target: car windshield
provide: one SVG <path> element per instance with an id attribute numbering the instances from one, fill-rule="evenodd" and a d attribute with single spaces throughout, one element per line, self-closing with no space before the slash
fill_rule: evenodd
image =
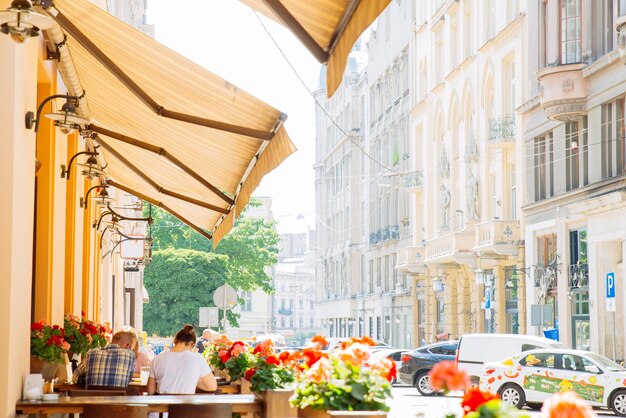
<path id="1" fill-rule="evenodd" d="M 610 371 L 626 371 L 626 369 L 604 356 L 594 353 L 590 353 L 586 355 L 593 361 L 601 366 L 601 367 Z"/>

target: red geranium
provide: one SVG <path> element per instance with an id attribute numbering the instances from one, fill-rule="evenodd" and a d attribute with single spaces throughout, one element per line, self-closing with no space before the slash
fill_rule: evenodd
<path id="1" fill-rule="evenodd" d="M 475 411 L 482 405 L 487 402 L 493 399 L 499 399 L 499 396 L 490 392 L 483 391 L 476 387 L 471 387 L 466 391 L 462 400 L 461 405 L 464 411 L 464 415 L 466 415 L 470 412 Z"/>
<path id="2" fill-rule="evenodd" d="M 256 372 L 256 370 L 252 368 L 249 368 L 245 373 L 244 378 L 249 381 L 250 381 L 252 377 Z"/>
<path id="3" fill-rule="evenodd" d="M 280 365 L 281 363 L 278 357 L 277 357 L 273 355 L 266 357 L 265 360 L 268 364 L 276 365 Z"/>

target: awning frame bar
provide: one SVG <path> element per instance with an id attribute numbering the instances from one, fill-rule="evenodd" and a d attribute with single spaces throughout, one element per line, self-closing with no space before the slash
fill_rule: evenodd
<path id="1" fill-rule="evenodd" d="M 358 6 L 361 2 L 361 0 L 350 0 L 344 11 L 344 13 L 341 18 L 333 34 L 330 39 L 328 47 L 328 52 L 329 56 L 332 55 L 337 44 L 343 35 L 348 24 L 351 20 Z"/>
<path id="2" fill-rule="evenodd" d="M 230 205 L 234 204 L 234 200 L 228 196 L 181 161 L 168 152 L 165 148 L 154 145 L 107 129 L 96 125 L 90 124 L 85 128 L 89 131 L 95 132 L 125 143 L 151 152 L 159 155 L 163 157 L 192 177 L 214 193 L 223 200 Z"/>
<path id="3" fill-rule="evenodd" d="M 226 208 L 222 208 L 181 194 L 162 187 L 156 182 L 112 147 L 95 134 L 92 138 L 100 144 L 105 150 L 113 155 L 125 165 L 153 187 L 158 192 L 205 208 L 211 210 L 224 214 L 228 214 L 230 210 Z"/>
<path id="4" fill-rule="evenodd" d="M 172 210 L 167 206 L 161 202 L 151 198 L 135 190 L 125 186 L 110 179 L 106 181 L 110 184 L 110 185 L 133 195 L 152 204 L 165 210 L 183 222 L 209 240 L 212 239 L 212 234 L 207 232 L 203 229 L 199 227 L 176 212 Z"/>
<path id="5" fill-rule="evenodd" d="M 157 115 L 176 120 L 242 135 L 266 141 L 271 139 L 273 135 L 271 131 L 269 132 L 235 125 L 165 109 L 164 106 L 160 105 L 105 54 L 66 17 L 57 9 L 52 7 L 47 10 L 57 23 L 75 39 L 95 58 L 124 85 L 147 106 L 153 110 Z"/>
<path id="6" fill-rule="evenodd" d="M 326 63 L 330 56 L 329 52 L 317 43 L 314 39 L 285 7 L 280 0 L 263 0 L 266 6 L 280 18 L 291 29 L 294 34 L 314 56 L 320 63 Z"/>

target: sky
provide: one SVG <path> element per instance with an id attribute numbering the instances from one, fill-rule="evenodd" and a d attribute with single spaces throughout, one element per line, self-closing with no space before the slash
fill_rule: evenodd
<path id="1" fill-rule="evenodd" d="M 254 196 L 269 196 L 273 199 L 272 208 L 275 218 L 304 214 L 309 215 L 315 211 L 314 174 L 313 167 L 315 151 L 315 103 L 310 94 L 291 68 L 261 24 L 254 11 L 236 0 L 188 0 L 180 4 L 162 0 L 148 0 L 148 23 L 155 24 L 155 36 L 158 41 L 217 75 L 288 115 L 285 125 L 287 131 L 298 150 L 272 172 L 267 174 L 255 192 Z M 320 65 L 300 42 L 287 29 L 264 17 L 259 15 L 265 25 L 308 88 L 312 91 L 318 88 Z"/>

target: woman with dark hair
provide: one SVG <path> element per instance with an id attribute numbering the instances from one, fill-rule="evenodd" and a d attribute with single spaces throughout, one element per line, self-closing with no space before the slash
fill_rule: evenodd
<path id="1" fill-rule="evenodd" d="M 159 393 L 164 394 L 192 394 L 196 393 L 196 387 L 205 391 L 215 391 L 217 387 L 216 379 L 208 365 L 200 353 L 194 352 L 196 341 L 196 335 L 192 325 L 184 325 L 186 326 L 175 335 L 173 348 L 156 356 L 151 367 L 147 388 L 149 394 Z"/>

